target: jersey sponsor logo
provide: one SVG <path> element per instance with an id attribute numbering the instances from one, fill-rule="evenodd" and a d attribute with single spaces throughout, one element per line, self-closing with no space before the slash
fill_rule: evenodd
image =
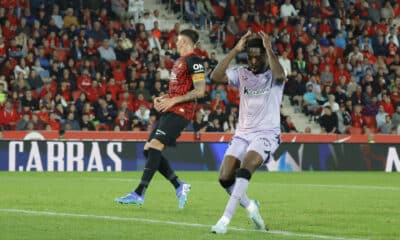
<path id="1" fill-rule="evenodd" d="M 271 92 L 270 91 L 270 88 L 251 89 L 245 86 L 243 92 L 244 95 L 249 95 L 254 96 L 261 95 L 267 93 Z"/>
<path id="2" fill-rule="evenodd" d="M 193 66 L 192 66 L 195 74 L 196 73 L 204 72 L 204 68 L 202 64 L 193 64 Z"/>
<path id="3" fill-rule="evenodd" d="M 203 65 L 201 64 L 193 64 L 193 69 L 196 70 L 200 70 L 204 69 Z"/>
<path id="4" fill-rule="evenodd" d="M 205 75 L 202 73 L 195 73 L 197 74 L 193 74 L 192 77 L 193 82 L 201 81 L 205 80 Z"/>
<path id="5" fill-rule="evenodd" d="M 186 111 L 182 108 L 179 108 L 179 111 L 183 113 Z"/>

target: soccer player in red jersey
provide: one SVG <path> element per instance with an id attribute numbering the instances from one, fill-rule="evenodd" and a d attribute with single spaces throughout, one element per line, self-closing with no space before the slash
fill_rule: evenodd
<path id="1" fill-rule="evenodd" d="M 157 125 L 152 132 L 147 142 L 144 147 L 144 154 L 147 158 L 147 162 L 143 171 L 141 181 L 135 190 L 122 197 L 116 199 L 115 201 L 119 203 L 142 205 L 144 202 L 145 192 L 149 185 L 154 174 L 157 170 L 167 179 L 172 183 L 176 190 L 176 195 L 179 201 L 178 208 L 184 208 L 191 186 L 178 178 L 170 166 L 168 161 L 162 154 L 163 149 L 167 146 L 173 146 L 182 131 L 193 117 L 195 100 L 204 96 L 205 92 L 205 76 L 204 69 L 201 58 L 193 53 L 194 48 L 199 38 L 198 32 L 190 29 L 187 29 L 180 32 L 178 36 L 177 47 L 180 57 L 174 64 L 169 81 L 169 87 L 168 94 L 154 99 L 154 106 L 156 110 L 162 113 Z"/>

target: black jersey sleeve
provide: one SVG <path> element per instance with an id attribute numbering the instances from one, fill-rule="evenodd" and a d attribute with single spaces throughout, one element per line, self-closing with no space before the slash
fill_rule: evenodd
<path id="1" fill-rule="evenodd" d="M 187 68 L 187 69 L 191 78 L 193 82 L 201 81 L 205 81 L 205 71 L 202 59 L 195 55 L 192 55 L 186 58 Z"/>

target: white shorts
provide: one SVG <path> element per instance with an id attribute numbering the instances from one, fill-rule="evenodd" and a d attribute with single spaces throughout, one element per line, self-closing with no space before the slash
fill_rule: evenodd
<path id="1" fill-rule="evenodd" d="M 273 154 L 278 147 L 281 141 L 280 138 L 280 133 L 274 132 L 262 132 L 258 133 L 255 133 L 243 135 L 237 135 L 235 134 L 230 143 L 225 155 L 229 155 L 233 156 L 242 162 L 247 152 L 252 151 L 256 152 L 264 159 L 264 163 L 268 163 L 272 154 Z"/>

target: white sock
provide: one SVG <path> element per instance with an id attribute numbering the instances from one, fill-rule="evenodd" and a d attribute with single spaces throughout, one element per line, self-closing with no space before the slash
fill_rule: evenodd
<path id="1" fill-rule="evenodd" d="M 244 178 L 236 178 L 236 182 L 233 190 L 227 205 L 224 212 L 223 216 L 227 217 L 230 220 L 233 216 L 236 211 L 242 197 L 245 193 L 247 190 L 249 182 L 249 180 Z"/>

